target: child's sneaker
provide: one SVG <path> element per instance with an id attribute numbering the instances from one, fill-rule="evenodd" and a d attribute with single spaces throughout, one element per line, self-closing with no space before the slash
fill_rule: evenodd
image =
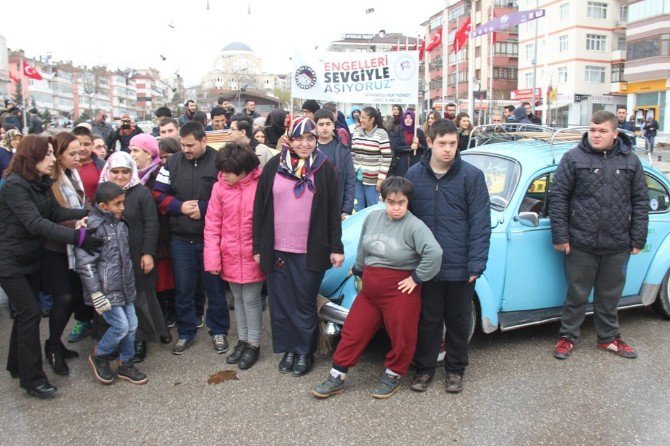
<path id="1" fill-rule="evenodd" d="M 557 343 L 554 350 L 554 354 L 555 358 L 560 359 L 565 359 L 569 357 L 571 353 L 571 351 L 574 347 L 574 343 L 567 338 L 561 337 Z"/>
<path id="2" fill-rule="evenodd" d="M 378 386 L 372 394 L 371 397 L 378 399 L 385 399 L 391 397 L 395 392 L 399 390 L 400 386 L 400 376 L 387 373 L 384 373 Z"/>
<path id="3" fill-rule="evenodd" d="M 615 338 L 612 342 L 601 343 L 597 344 L 597 348 L 609 351 L 619 356 L 632 359 L 637 358 L 637 354 L 632 347 L 629 346 L 623 341 L 619 338 Z"/>
<path id="4" fill-rule="evenodd" d="M 110 366 L 109 357 L 104 355 L 95 355 L 93 354 L 88 356 L 88 361 L 92 368 L 95 376 L 97 380 L 103 384 L 109 385 L 113 383 L 116 375 L 113 372 Z"/>
<path id="5" fill-rule="evenodd" d="M 145 384 L 148 380 L 147 376 L 136 368 L 133 361 L 127 363 L 123 363 L 119 361 L 117 370 L 118 378 L 123 379 L 135 384 Z"/>
<path id="6" fill-rule="evenodd" d="M 90 334 L 92 324 L 89 322 L 85 322 L 77 321 L 73 327 L 72 331 L 68 334 L 67 338 L 68 342 L 72 343 L 77 342 L 81 340 Z"/>
<path id="7" fill-rule="evenodd" d="M 344 390 L 344 380 L 340 376 L 334 377 L 329 372 L 328 378 L 322 383 L 314 388 L 311 392 L 313 396 L 320 399 L 324 399 L 334 395 L 341 394 Z"/>

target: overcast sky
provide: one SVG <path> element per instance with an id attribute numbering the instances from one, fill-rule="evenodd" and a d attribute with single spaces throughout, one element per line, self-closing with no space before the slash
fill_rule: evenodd
<path id="1" fill-rule="evenodd" d="M 110 68 L 144 68 L 151 66 L 167 74 L 179 69 L 186 86 L 200 82 L 201 77 L 213 68 L 213 62 L 224 46 L 233 41 L 241 41 L 248 44 L 264 61 L 264 70 L 269 73 L 285 73 L 292 69 L 289 58 L 293 51 L 308 52 L 318 45 L 322 49 L 345 33 L 375 33 L 382 29 L 389 33 L 398 31 L 415 37 L 421 29 L 420 24 L 444 7 L 445 0 L 422 0 L 409 3 L 386 0 L 341 0 L 330 2 L 334 7 L 327 9 L 328 2 L 308 1 L 244 0 L 209 0 L 209 11 L 206 0 L 129 0 L 103 1 L 77 0 L 62 2 L 50 0 L 2 1 L 0 33 L 6 38 L 8 48 L 25 50 L 28 57 L 44 56 L 50 52 L 54 60 L 71 60 L 78 65 L 106 65 Z M 374 8 L 374 14 L 365 14 L 367 8 Z"/>

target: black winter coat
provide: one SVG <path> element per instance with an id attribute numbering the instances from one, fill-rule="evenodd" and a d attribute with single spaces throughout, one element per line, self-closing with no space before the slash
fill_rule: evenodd
<path id="1" fill-rule="evenodd" d="M 620 134 L 613 148 L 599 152 L 592 149 L 585 134 L 579 144 L 564 155 L 555 173 L 550 198 L 549 214 L 551 222 L 553 244 L 569 243 L 576 248 L 595 254 L 604 254 L 628 251 L 632 248 L 642 249 L 646 243 L 649 200 L 644 172 L 639 158 L 633 153 L 629 139 L 626 135 Z"/>
<path id="2" fill-rule="evenodd" d="M 411 145 L 407 145 L 403 132 L 402 127 L 398 126 L 398 128 L 391 136 L 390 143 L 393 153 L 393 157 L 390 170 L 389 175 L 400 176 L 404 177 L 409 168 L 420 161 L 423 154 L 428 148 L 427 142 L 423 130 L 417 128 L 417 137 L 419 140 L 419 145 L 414 156 Z"/>
<path id="3" fill-rule="evenodd" d="M 314 272 L 320 272 L 331 268 L 330 253 L 344 253 L 342 241 L 340 191 L 336 172 L 331 162 L 327 160 L 317 171 L 314 176 L 314 184 L 317 190 L 314 196 L 310 216 L 310 224 L 308 229 L 307 254 L 307 269 Z M 267 274 L 272 272 L 274 256 L 274 209 L 273 186 L 279 163 L 281 154 L 277 154 L 266 164 L 260 177 L 255 197 L 253 217 L 253 255 L 260 254 L 260 266 L 262 271 Z M 296 228 L 296 230 L 305 230 L 305 228 Z"/>
<path id="4" fill-rule="evenodd" d="M 45 177 L 36 182 L 29 181 L 14 172 L 6 177 L 0 193 L 0 277 L 7 277 L 31 274 L 37 272 L 41 265 L 41 251 L 44 239 L 70 244 L 75 243 L 76 231 L 57 224 L 64 221 L 80 219 L 86 215 L 87 211 L 82 209 L 69 209 L 60 207 L 50 188 L 54 181 Z"/>
<path id="5" fill-rule="evenodd" d="M 489 195 L 483 172 L 479 169 L 465 161 L 458 154 L 449 170 L 442 178 L 438 179 L 430 166 L 431 150 L 423 155 L 420 163 L 410 168 L 405 177 L 414 183 L 415 190 L 408 209 L 429 227 L 442 248 L 443 254 L 440 272 L 431 280 L 438 281 L 465 281 L 471 276 L 480 276 L 485 270 L 489 251 L 491 231 L 491 220 Z"/>
<path id="6" fill-rule="evenodd" d="M 129 247 L 128 223 L 123 220 L 116 220 L 111 212 L 104 212 L 96 206 L 90 212 L 88 224 L 88 228 L 96 230 L 94 237 L 106 241 L 99 251 L 88 252 L 80 248 L 75 248 L 76 264 L 76 270 L 83 284 L 86 304 L 93 306 L 91 295 L 99 291 L 106 296 L 112 306 L 124 306 L 136 300 L 136 293 L 133 268 Z"/>
<path id="7" fill-rule="evenodd" d="M 159 231 L 159 221 L 157 208 L 151 192 L 143 184 L 138 184 L 127 190 L 125 195 L 123 217 L 129 225 L 129 244 L 135 277 L 135 284 L 138 291 L 156 288 L 157 277 L 155 268 L 148 274 L 144 274 L 140 266 L 140 259 L 143 254 L 148 254 L 155 257 Z"/>

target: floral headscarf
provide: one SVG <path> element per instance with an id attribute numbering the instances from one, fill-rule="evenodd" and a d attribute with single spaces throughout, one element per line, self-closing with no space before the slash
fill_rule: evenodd
<path id="1" fill-rule="evenodd" d="M 141 183 L 136 164 L 127 152 L 118 151 L 120 152 L 114 152 L 107 160 L 100 174 L 99 184 L 100 183 L 111 181 L 110 173 L 111 169 L 118 168 L 126 168 L 131 170 L 131 177 L 129 183 L 122 187 L 125 191 L 136 185 Z"/>

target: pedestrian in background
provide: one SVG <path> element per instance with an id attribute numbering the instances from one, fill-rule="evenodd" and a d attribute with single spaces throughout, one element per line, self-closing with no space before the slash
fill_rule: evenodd
<path id="1" fill-rule="evenodd" d="M 393 153 L 393 159 L 391 163 L 390 175 L 400 176 L 404 176 L 409 168 L 418 162 L 427 148 L 427 144 L 424 133 L 422 129 L 416 129 L 416 137 L 415 134 L 415 115 L 414 111 L 410 109 L 405 111 L 402 116 L 401 125 L 391 137 L 391 146 Z"/>
<path id="2" fill-rule="evenodd" d="M 652 154 L 655 143 L 655 139 L 657 135 L 657 132 L 659 128 L 659 123 L 651 116 L 647 116 L 646 120 L 642 126 L 643 136 L 648 140 L 649 144 L 649 150 Z"/>
<path id="3" fill-rule="evenodd" d="M 135 124 L 128 114 L 123 114 L 121 117 L 121 125 L 116 131 L 114 135 L 114 139 L 111 147 L 115 147 L 116 142 L 118 141 L 120 145 L 120 150 L 125 152 L 129 152 L 129 148 L 130 140 L 135 136 L 143 133 L 142 129 L 134 125 Z"/>
<path id="4" fill-rule="evenodd" d="M 42 120 L 39 116 L 37 108 L 31 108 L 28 113 L 29 113 L 28 126 L 28 134 L 38 134 L 43 132 L 44 128 Z"/>

